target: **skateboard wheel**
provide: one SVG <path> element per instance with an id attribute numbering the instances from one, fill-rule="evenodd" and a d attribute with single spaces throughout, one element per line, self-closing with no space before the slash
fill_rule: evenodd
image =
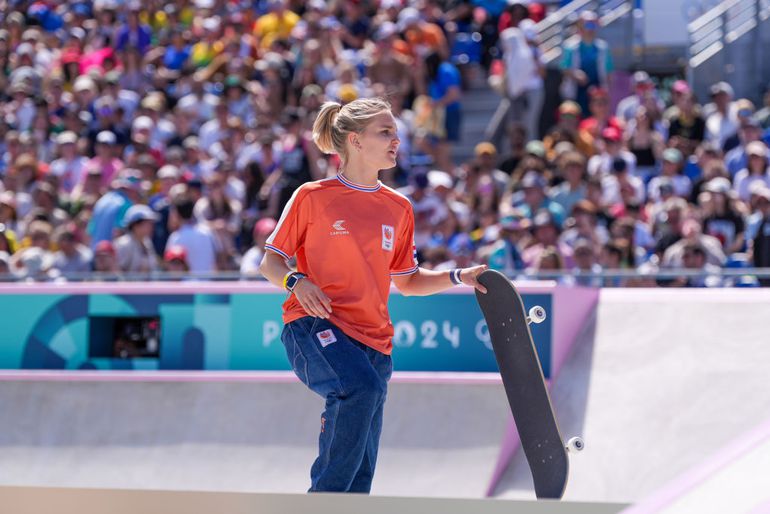
<path id="1" fill-rule="evenodd" d="M 580 437 L 573 437 L 568 440 L 567 447 L 568 451 L 574 452 L 578 452 L 583 450 L 585 446 L 584 440 Z"/>
<path id="2" fill-rule="evenodd" d="M 541 306 L 533 306 L 529 311 L 529 322 L 538 324 L 542 322 L 546 319 L 546 313 L 545 309 Z"/>

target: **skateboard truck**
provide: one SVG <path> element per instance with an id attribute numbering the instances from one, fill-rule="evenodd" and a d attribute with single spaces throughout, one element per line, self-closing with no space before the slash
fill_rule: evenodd
<path id="1" fill-rule="evenodd" d="M 542 306 L 536 305 L 529 309 L 527 319 L 526 317 L 527 324 L 539 324 L 546 320 L 546 311 Z M 570 452 L 574 453 L 582 451 L 585 447 L 585 444 L 582 438 L 577 436 L 569 439 L 565 448 Z"/>

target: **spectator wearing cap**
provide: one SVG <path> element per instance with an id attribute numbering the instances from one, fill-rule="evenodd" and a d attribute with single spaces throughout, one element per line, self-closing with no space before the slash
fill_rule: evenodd
<path id="1" fill-rule="evenodd" d="M 93 250 L 94 255 L 92 265 L 94 272 L 98 274 L 94 279 L 113 279 L 119 276 L 120 272 L 117 261 L 115 248 L 112 241 L 104 240 L 96 244 Z"/>
<path id="2" fill-rule="evenodd" d="M 102 131 L 96 136 L 95 156 L 88 161 L 86 165 L 86 170 L 99 169 L 101 172 L 101 184 L 104 188 L 109 185 L 123 167 L 123 161 L 116 156 L 117 148 L 117 139 L 115 134 L 110 131 Z"/>
<path id="3" fill-rule="evenodd" d="M 595 35 L 600 25 L 598 17 L 593 11 L 583 11 L 578 21 L 578 31 L 581 39 L 575 43 L 571 42 L 567 44 L 563 50 L 563 58 L 560 65 L 563 72 L 563 78 L 561 90 L 562 98 L 576 101 L 580 105 L 583 112 L 589 112 L 589 98 L 588 91 L 591 86 L 598 87 L 608 90 L 610 86 L 610 75 L 613 70 L 613 61 L 607 42 Z"/>
<path id="4" fill-rule="evenodd" d="M 586 198 L 586 186 L 585 182 L 586 170 L 586 161 L 584 156 L 576 151 L 569 151 L 562 155 L 557 162 L 557 175 L 564 180 L 552 188 L 549 193 L 549 197 L 563 208 L 564 212 L 572 212 L 573 206 L 578 202 Z"/>
<path id="5" fill-rule="evenodd" d="M 197 222 L 194 213 L 195 201 L 187 195 L 182 195 L 174 200 L 174 212 L 180 227 L 170 235 L 167 244 L 167 249 L 177 245 L 184 247 L 187 252 L 190 271 L 196 274 L 204 274 L 216 272 L 218 268 L 217 263 L 222 249 L 218 245 L 217 239 L 207 225 Z"/>
<path id="6" fill-rule="evenodd" d="M 557 253 L 560 258 L 564 268 L 570 269 L 574 266 L 573 257 L 573 250 L 567 245 L 559 241 L 560 229 L 560 224 L 556 222 L 550 211 L 544 209 L 537 212 L 532 220 L 533 243 L 523 251 L 522 256 L 525 267 L 530 270 L 535 269 L 540 261 L 541 255 L 547 250 L 552 249 Z"/>
<path id="7" fill-rule="evenodd" d="M 508 175 L 498 168 L 496 164 L 498 155 L 497 148 L 489 142 L 483 141 L 474 146 L 474 155 L 475 157 L 472 168 L 472 172 L 466 179 L 464 186 L 472 190 L 474 186 L 473 182 L 483 176 L 488 176 L 492 179 L 497 193 L 501 195 L 505 190 L 509 180 Z"/>
<path id="8" fill-rule="evenodd" d="M 756 119 L 751 117 L 743 120 L 738 131 L 739 141 L 739 145 L 727 152 L 726 153 L 724 159 L 727 169 L 732 178 L 742 169 L 748 167 L 748 156 L 746 152 L 746 146 L 753 141 L 761 141 L 762 131 L 760 126 Z"/>
<path id="9" fill-rule="evenodd" d="M 740 132 L 742 128 L 749 124 L 756 125 L 761 134 L 761 127 L 755 115 L 755 105 L 749 100 L 744 98 L 733 102 L 732 109 L 739 129 L 725 141 L 722 148 L 727 153 L 734 148 L 741 145 L 743 138 Z"/>
<path id="10" fill-rule="evenodd" d="M 734 181 L 734 189 L 739 199 L 745 202 L 749 200 L 751 188 L 758 184 L 766 187 L 770 187 L 770 176 L 768 173 L 768 166 L 770 163 L 768 159 L 768 149 L 764 142 L 760 141 L 754 141 L 746 144 L 747 167 L 738 172 L 735 176 Z"/>
<path id="11" fill-rule="evenodd" d="M 240 266 L 240 274 L 245 277 L 254 277 L 261 276 L 259 270 L 259 266 L 264 255 L 264 244 L 277 225 L 276 219 L 271 218 L 262 218 L 254 225 L 253 234 L 254 245 L 243 255 Z"/>
<path id="12" fill-rule="evenodd" d="M 693 94 L 687 81 L 679 79 L 675 81 L 671 84 L 670 93 L 671 104 L 664 110 L 662 118 L 665 123 L 670 123 L 678 109 L 677 104 L 682 95 L 687 94 Z"/>
<path id="13" fill-rule="evenodd" d="M 550 128 L 543 139 L 543 143 L 550 159 L 552 158 L 556 146 L 562 142 L 568 142 L 576 146 L 578 142 L 578 131 L 581 114 L 580 106 L 574 101 L 566 100 L 559 105 L 556 125 Z M 585 151 L 584 155 L 590 155 L 590 151 Z"/>
<path id="14" fill-rule="evenodd" d="M 78 144 L 78 137 L 73 131 L 65 131 L 56 136 L 57 152 L 58 158 L 53 161 L 50 166 L 49 172 L 59 180 L 60 188 L 64 193 L 71 194 L 76 185 L 84 181 L 87 170 L 88 159 L 78 153 L 77 142 Z"/>
<path id="15" fill-rule="evenodd" d="M 574 246 L 574 257 L 575 265 L 574 272 L 576 273 L 573 284 L 585 287 L 600 287 L 604 284 L 601 277 L 602 267 L 598 262 L 596 248 L 590 240 L 584 239 L 579 239 Z"/>
<path id="16" fill-rule="evenodd" d="M 600 132 L 601 140 L 601 144 L 596 144 L 600 152 L 588 159 L 587 170 L 590 176 L 604 177 L 611 175 L 614 160 L 621 157 L 626 163 L 626 167 L 630 174 L 636 176 L 636 158 L 634 154 L 625 149 L 622 131 L 613 126 L 607 126 Z"/>
<path id="17" fill-rule="evenodd" d="M 632 199 L 637 202 L 643 202 L 645 199 L 645 194 L 644 183 L 637 177 L 631 174 L 628 166 L 628 162 L 622 157 L 614 157 L 611 162 L 610 173 L 600 178 L 602 189 L 602 201 L 603 205 L 616 206 L 624 204 L 626 199 Z"/>
<path id="18" fill-rule="evenodd" d="M 722 148 L 729 137 L 735 134 L 738 129 L 736 114 L 733 108 L 733 102 L 734 92 L 732 87 L 727 82 L 718 82 L 711 86 L 710 91 L 712 103 L 704 107 L 704 114 L 706 122 L 706 127 L 705 136 L 707 140 L 715 142 Z"/>
<path id="19" fill-rule="evenodd" d="M 688 88 L 680 93 L 672 96 L 675 102 L 671 109 L 667 112 L 665 120 L 667 124 L 669 138 L 679 138 L 685 140 L 689 148 L 693 149 L 705 139 L 706 135 L 706 123 L 701 113 L 699 106 L 696 105 L 692 92 Z"/>
<path id="20" fill-rule="evenodd" d="M 122 177 L 114 180 L 111 185 L 111 190 L 104 194 L 96 203 L 87 230 L 91 240 L 91 248 L 93 249 L 102 241 L 111 241 L 119 234 L 125 214 L 132 205 L 139 201 L 140 179 L 140 174 L 138 170 L 124 170 Z"/>
<path id="21" fill-rule="evenodd" d="M 72 274 L 87 274 L 92 268 L 93 252 L 85 245 L 80 242 L 78 236 L 76 228 L 72 226 L 65 225 L 58 228 L 54 231 L 53 239 L 58 249 L 53 255 L 52 267 L 65 276 Z"/>
<path id="22" fill-rule="evenodd" d="M 188 262 L 187 250 L 182 246 L 176 245 L 168 248 L 164 253 L 163 263 L 165 271 L 178 275 L 183 275 L 189 273 L 190 269 Z"/>
<path id="23" fill-rule="evenodd" d="M 557 228 L 560 228 L 565 220 L 566 214 L 561 205 L 547 197 L 545 191 L 547 184 L 546 180 L 536 171 L 530 170 L 525 173 L 519 185 L 523 193 L 523 201 L 513 207 L 519 209 L 528 219 L 533 219 L 536 213 L 541 212 L 548 212 L 551 220 Z"/>
<path id="24" fill-rule="evenodd" d="M 655 119 L 664 111 L 664 105 L 657 94 L 654 83 L 648 73 L 644 71 L 636 71 L 632 77 L 632 94 L 622 99 L 618 104 L 616 108 L 616 118 L 627 124 L 631 122 L 636 118 L 637 110 L 641 107 L 647 108 Z"/>
<path id="25" fill-rule="evenodd" d="M 743 214 L 732 192 L 729 180 L 722 177 L 717 177 L 708 182 L 703 189 L 710 194 L 710 207 L 704 214 L 703 225 L 703 232 L 718 239 L 724 251 L 728 255 L 742 250 L 744 246 L 744 236 L 745 224 Z"/>
<path id="26" fill-rule="evenodd" d="M 158 270 L 158 258 L 151 241 L 155 223 L 158 221 L 158 216 L 149 206 L 138 204 L 130 207 L 124 215 L 122 223 L 126 233 L 115 240 L 114 244 L 118 265 L 121 271 L 128 273 L 136 273 L 147 274 Z"/>
<path id="27" fill-rule="evenodd" d="M 513 277 L 525 268 L 521 253 L 521 249 L 525 247 L 530 238 L 529 228 L 532 222 L 519 212 L 515 211 L 501 217 L 499 223 L 499 239 L 489 247 L 488 267 L 504 273 L 507 277 Z"/>
<path id="28" fill-rule="evenodd" d="M 684 162 L 682 152 L 674 148 L 667 148 L 663 153 L 660 174 L 649 181 L 648 188 L 648 196 L 651 201 L 656 202 L 660 200 L 660 188 L 661 182 L 665 179 L 673 185 L 674 195 L 684 198 L 688 197 L 691 190 L 692 184 L 689 178 L 682 173 Z"/>
<path id="29" fill-rule="evenodd" d="M 582 120 L 579 124 L 577 141 L 576 145 L 578 149 L 589 157 L 601 150 L 602 134 L 603 130 L 610 127 L 618 130 L 622 135 L 623 129 L 622 123 L 618 119 L 611 115 L 609 101 L 610 103 L 609 92 L 605 89 L 592 86 L 588 89 L 588 95 L 590 99 L 589 106 L 589 110 L 590 116 Z"/>

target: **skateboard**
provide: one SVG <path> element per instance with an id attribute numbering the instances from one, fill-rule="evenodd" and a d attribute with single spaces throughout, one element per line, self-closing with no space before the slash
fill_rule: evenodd
<path id="1" fill-rule="evenodd" d="M 546 319 L 545 309 L 539 306 L 532 307 L 527 315 L 521 296 L 507 277 L 501 273 L 493 270 L 487 270 L 479 275 L 478 280 L 488 291 L 485 295 L 476 290 L 476 297 L 488 326 L 492 346 L 500 371 L 503 383 L 525 455 L 533 477 L 537 499 L 561 499 L 566 487 L 569 471 L 568 451 L 581 451 L 584 445 L 581 438 L 571 438 L 566 447 L 563 442 L 545 383 L 541 366 L 529 327 L 529 323 L 540 323 Z"/>

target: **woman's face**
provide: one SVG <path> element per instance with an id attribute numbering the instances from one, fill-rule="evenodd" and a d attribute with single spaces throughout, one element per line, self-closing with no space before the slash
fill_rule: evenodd
<path id="1" fill-rule="evenodd" d="M 348 138 L 348 147 L 349 156 L 358 151 L 362 154 L 364 161 L 379 170 L 395 167 L 400 141 L 397 132 L 396 120 L 390 111 L 383 111 L 373 117 L 370 124 L 356 137 L 360 144 L 361 150 L 350 144 L 352 138 Z"/>

